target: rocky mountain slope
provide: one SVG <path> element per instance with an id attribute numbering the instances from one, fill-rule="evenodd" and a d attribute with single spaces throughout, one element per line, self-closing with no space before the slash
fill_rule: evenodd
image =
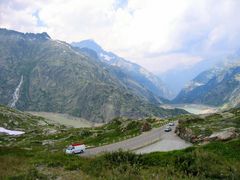
<path id="1" fill-rule="evenodd" d="M 150 103 L 133 93 L 103 67 L 101 62 L 96 62 L 89 57 L 77 51 L 68 44 L 64 42 L 56 40 L 52 40 L 46 33 L 37 34 L 27 33 L 22 33 L 4 29 L 0 29 L 0 103 L 23 110 L 36 111 L 56 112 L 67 113 L 76 116 L 82 117 L 92 121 L 98 122 L 109 121 L 114 117 L 119 116 L 125 116 L 134 118 L 152 115 L 161 116 L 169 116 L 185 112 L 180 110 L 166 110 Z"/>
<path id="2" fill-rule="evenodd" d="M 139 82 L 138 82 L 134 79 L 124 70 L 123 70 L 120 68 L 119 67 L 110 65 L 101 61 L 98 55 L 94 50 L 87 48 L 80 48 L 82 49 L 76 48 L 77 51 L 84 54 L 92 59 L 98 63 L 99 63 L 103 66 L 101 67 L 110 73 L 108 74 L 111 74 L 111 76 L 118 80 L 121 85 L 124 86 L 130 90 L 130 91 L 138 96 L 139 96 L 145 100 L 157 105 L 164 103 L 168 103 L 170 101 L 166 99 L 156 95 L 152 92 L 149 89 Z"/>
<path id="3" fill-rule="evenodd" d="M 159 78 L 142 67 L 134 63 L 128 61 L 122 58 L 111 52 L 105 51 L 102 47 L 92 40 L 86 40 L 79 42 L 73 42 L 72 45 L 79 48 L 83 51 L 89 54 L 90 53 L 94 59 L 102 62 L 106 65 L 110 66 L 111 72 L 113 74 L 123 83 L 139 94 L 146 97 L 148 99 L 156 99 L 161 102 L 165 100 L 162 98 L 168 99 L 172 98 L 173 94 L 167 87 Z M 89 50 L 93 50 L 97 53 L 95 55 Z"/>
<path id="4" fill-rule="evenodd" d="M 206 71 L 200 74 L 187 85 L 172 102 L 176 103 L 195 103 L 211 105 L 218 106 L 226 105 L 232 107 L 238 106 L 240 103 L 240 62 L 238 62 L 227 64 L 225 66 L 213 68 L 213 69 Z"/>

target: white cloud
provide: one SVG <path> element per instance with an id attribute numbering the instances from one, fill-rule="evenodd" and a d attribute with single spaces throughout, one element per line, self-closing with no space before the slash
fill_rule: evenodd
<path id="1" fill-rule="evenodd" d="M 152 71 L 157 73 L 180 67 L 186 68 L 212 54 L 218 54 L 224 52 L 231 52 L 240 46 L 240 22 L 237 17 L 240 17 L 240 1 L 236 0 L 176 0 L 128 0 L 128 3 L 114 0 L 50 0 L 35 1 L 33 0 L 2 0 L 0 3 L 0 26 L 25 32 L 28 31 L 37 32 L 46 31 L 55 39 L 61 39 L 69 42 L 74 41 L 78 41 L 91 38 L 100 43 L 105 48 L 142 65 Z M 39 27 L 39 21 L 45 25 Z"/>
<path id="2" fill-rule="evenodd" d="M 17 30 L 23 32 L 41 32 L 48 29 L 38 27 L 38 20 L 36 16 L 34 16 L 34 14 L 42 5 L 42 4 L 36 1 L 26 0 L 1 0 L 0 3 L 0 27 Z M 46 2 L 46 0 L 41 0 L 42 3 Z"/>
<path id="3" fill-rule="evenodd" d="M 192 67 L 194 65 L 203 60 L 200 56 L 196 56 L 182 53 L 169 53 L 171 54 L 166 54 L 153 56 L 141 57 L 135 58 L 138 59 L 135 63 L 139 63 L 147 69 L 151 69 L 152 72 L 156 74 L 160 74 L 175 68 L 179 69 L 179 68 L 183 69 L 187 69 Z"/>

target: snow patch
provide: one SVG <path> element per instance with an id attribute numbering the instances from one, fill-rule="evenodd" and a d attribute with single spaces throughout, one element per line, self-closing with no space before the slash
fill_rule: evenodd
<path id="1" fill-rule="evenodd" d="M 100 57 L 104 58 L 103 59 L 107 61 L 110 61 L 114 58 L 106 54 L 100 53 Z"/>
<path id="2" fill-rule="evenodd" d="M 204 85 L 204 83 L 202 83 L 193 81 L 191 82 L 185 87 L 185 91 L 190 91 L 197 87 Z"/>
<path id="3" fill-rule="evenodd" d="M 0 133 L 2 133 L 10 135 L 20 135 L 26 133 L 22 131 L 9 130 L 2 127 L 0 127 Z"/>
<path id="4" fill-rule="evenodd" d="M 203 83 L 195 82 L 194 85 L 196 87 L 204 85 Z"/>

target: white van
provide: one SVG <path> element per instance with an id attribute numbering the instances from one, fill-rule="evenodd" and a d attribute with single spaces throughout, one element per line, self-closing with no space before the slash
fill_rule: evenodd
<path id="1" fill-rule="evenodd" d="M 76 154 L 85 152 L 86 146 L 83 144 L 73 144 L 69 146 L 66 150 L 66 154 Z"/>
<path id="2" fill-rule="evenodd" d="M 175 125 L 174 122 L 171 122 L 167 124 L 170 126 L 174 126 Z"/>

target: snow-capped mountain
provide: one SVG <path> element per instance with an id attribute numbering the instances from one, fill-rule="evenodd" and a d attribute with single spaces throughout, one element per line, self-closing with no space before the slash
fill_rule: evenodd
<path id="1" fill-rule="evenodd" d="M 145 88 L 158 97 L 161 97 L 169 99 L 173 97 L 173 94 L 159 78 L 142 67 L 141 66 L 134 63 L 128 61 L 123 58 L 122 58 L 111 52 L 106 51 L 100 46 L 95 42 L 92 40 L 83 40 L 85 41 L 78 42 L 74 42 L 73 41 L 72 46 L 77 47 L 86 51 L 86 48 L 94 50 L 97 54 L 99 60 L 108 65 L 114 68 L 116 68 L 126 75 L 130 79 L 139 85 Z"/>
<path id="2" fill-rule="evenodd" d="M 219 106 L 225 105 L 233 107 L 240 105 L 240 61 L 236 61 L 232 63 L 226 63 L 221 66 L 216 66 L 216 67 L 201 73 L 186 86 L 173 101 L 175 103 L 196 103 L 212 105 Z"/>

